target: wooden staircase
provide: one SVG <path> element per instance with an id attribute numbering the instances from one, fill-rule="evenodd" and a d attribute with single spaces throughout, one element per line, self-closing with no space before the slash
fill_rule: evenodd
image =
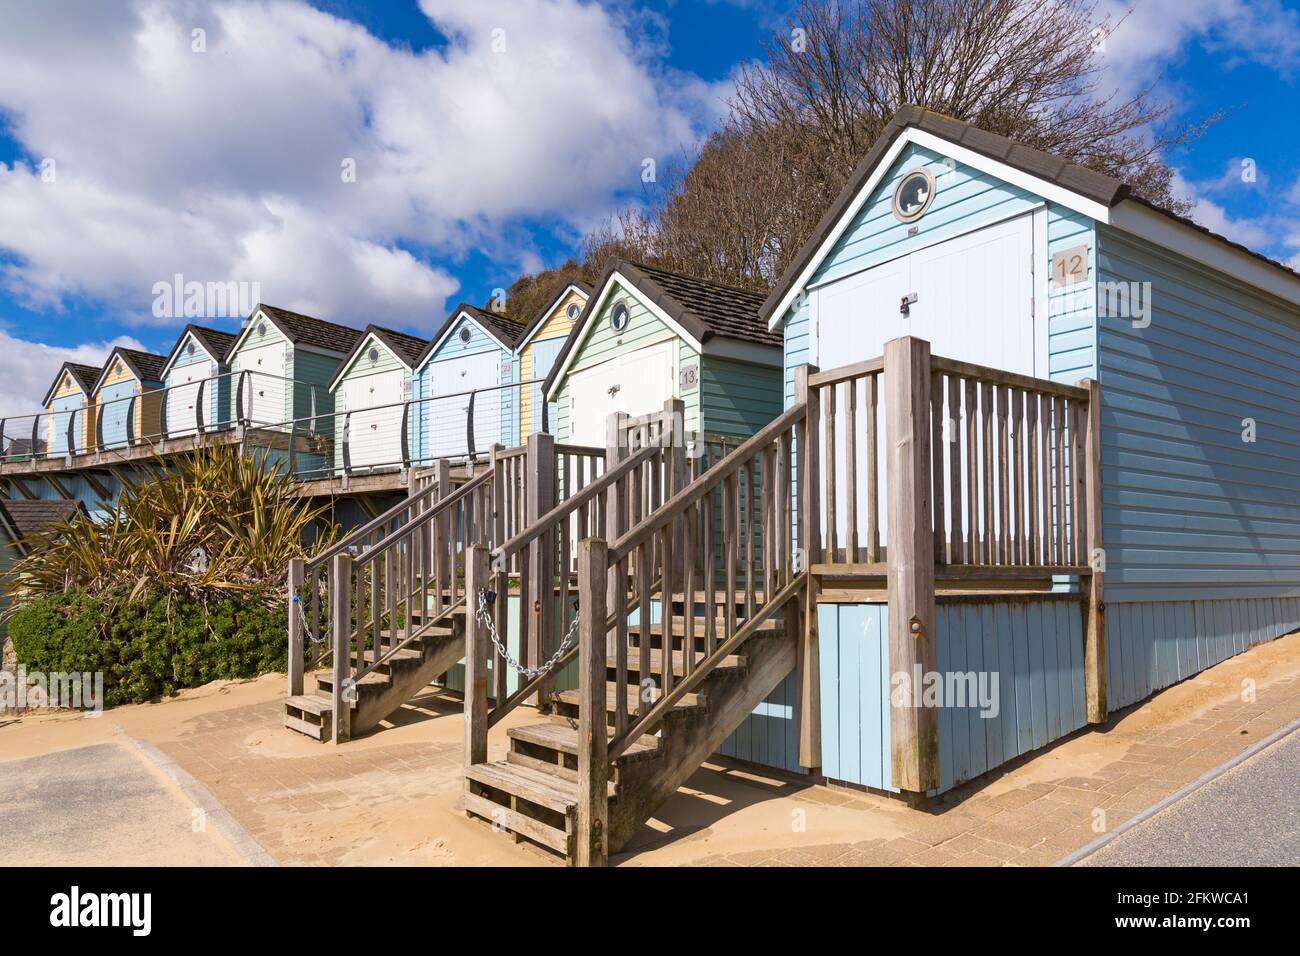
<path id="1" fill-rule="evenodd" d="M 679 406 L 651 420 L 640 440 L 606 450 L 607 469 L 601 479 L 494 551 L 475 547 L 467 560 L 467 594 L 501 590 L 505 568 L 526 555 L 530 571 L 546 570 L 534 593 L 577 591 L 578 643 L 556 659 L 550 673 L 533 674 L 508 698 L 498 693 L 489 712 L 486 691 L 491 621 L 467 620 L 465 812 L 564 855 L 571 864 L 603 865 L 794 669 L 808 635 L 803 612 L 808 576 L 796 557 L 802 547 L 792 505 L 792 453 L 806 447 L 803 406 L 798 404 L 691 480 Z M 487 761 L 487 731 L 520 703 L 533 698 L 552 712 L 547 722 L 509 729 L 506 760 Z M 547 661 L 567 622 L 533 616 L 531 640 L 540 650 L 532 660 Z M 553 674 L 576 659 L 579 688 L 553 692 Z"/>
<path id="2" fill-rule="evenodd" d="M 383 632 L 384 641 L 391 646 L 404 645 L 380 662 L 376 667 L 354 684 L 356 692 L 344 701 L 351 711 L 347 724 L 353 737 L 373 728 L 464 657 L 464 613 L 462 607 L 453 613 L 450 624 L 434 626 L 418 634 L 408 644 L 405 631 Z M 312 675 L 316 684 L 315 694 L 290 695 L 285 701 L 285 727 L 326 743 L 332 738 L 335 676 L 331 670 L 318 670 Z M 364 651 L 364 663 L 375 662 L 374 649 Z M 353 667 L 360 670 L 354 657 Z"/>
<path id="3" fill-rule="evenodd" d="M 609 852 L 618 852 L 665 801 L 795 667 L 797 644 L 782 619 L 765 622 L 744 644 L 743 653 L 726 655 L 709 673 L 700 686 L 674 703 L 655 735 L 642 735 L 612 761 L 607 787 Z M 508 729 L 509 749 L 505 760 L 467 766 L 464 808 L 470 814 L 575 860 L 577 835 L 579 727 L 582 707 L 580 690 L 567 690 L 553 696 L 554 712 L 548 721 Z M 676 678 L 687 676 L 686 636 L 681 601 L 674 603 L 674 624 L 666 638 L 663 625 L 628 625 L 630 679 L 620 692 L 615 656 L 606 657 L 605 720 L 607 739 L 614 737 L 618 694 L 629 695 L 626 712 L 635 712 L 644 678 L 652 681 L 651 703 L 664 683 L 664 668 L 670 663 Z M 697 657 L 704 655 L 705 616 L 701 613 L 695 616 L 693 644 Z M 649 640 L 651 671 L 640 674 L 641 641 Z M 720 630 L 725 620 L 720 612 L 713 622 Z"/>

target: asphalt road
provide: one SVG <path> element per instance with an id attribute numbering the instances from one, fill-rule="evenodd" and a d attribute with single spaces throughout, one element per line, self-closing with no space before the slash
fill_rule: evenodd
<path id="1" fill-rule="evenodd" d="M 182 865 L 238 865 L 240 860 L 212 826 L 195 826 L 195 808 L 164 778 L 128 748 L 114 743 L 105 743 L 0 763 L 0 865 L 132 865 L 155 866 Z"/>
<path id="2" fill-rule="evenodd" d="M 1079 865 L 1097 866 L 1295 866 L 1300 863 L 1300 731 L 1290 734 L 1108 843 Z"/>

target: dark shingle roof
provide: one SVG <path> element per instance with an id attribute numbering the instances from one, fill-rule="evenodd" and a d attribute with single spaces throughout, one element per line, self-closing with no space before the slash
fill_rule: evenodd
<path id="1" fill-rule="evenodd" d="M 345 355 L 351 351 L 362 332 L 356 329 L 265 304 L 260 304 L 253 312 L 262 311 L 275 323 L 294 344 L 312 346 Z"/>
<path id="2" fill-rule="evenodd" d="M 373 333 L 387 346 L 413 366 L 423 352 L 428 343 L 425 339 L 405 333 L 373 325 L 367 326 L 366 333 Z"/>
<path id="3" fill-rule="evenodd" d="M 424 339 L 404 333 L 370 324 L 358 338 L 354 346 L 340 364 L 330 385 L 331 389 L 335 388 L 369 337 L 372 333 L 400 358 L 406 362 L 410 368 L 414 368 L 426 350 L 428 344 Z"/>
<path id="4" fill-rule="evenodd" d="M 143 382 L 161 382 L 163 369 L 166 363 L 166 357 L 159 354 L 124 348 L 116 348 L 113 353 L 121 356 L 138 379 Z"/>
<path id="5" fill-rule="evenodd" d="M 506 348 L 512 349 L 525 330 L 525 324 L 466 303 L 459 303 L 449 314 L 446 320 L 437 329 L 432 338 L 422 350 L 415 363 L 421 365 L 462 313 L 468 313 Z"/>
<path id="6" fill-rule="evenodd" d="M 494 332 L 505 345 L 512 347 L 522 335 L 526 328 L 526 324 L 478 307 L 463 304 L 457 308 L 456 312 L 467 311 L 481 323 Z"/>
<path id="7" fill-rule="evenodd" d="M 237 338 L 236 334 L 197 325 L 189 325 L 186 331 L 192 332 L 202 343 L 209 353 L 218 361 L 223 361 Z"/>
<path id="8" fill-rule="evenodd" d="M 623 259 L 615 259 L 608 264 L 595 288 L 603 289 L 616 271 L 624 276 L 645 298 L 654 303 L 703 345 L 715 336 L 777 348 L 783 346 L 782 334 L 770 332 L 760 318 L 758 310 L 765 300 L 762 294 Z M 543 385 L 543 391 L 548 393 L 569 355 L 580 339 L 599 297 L 593 294 L 574 325 Z"/>
<path id="9" fill-rule="evenodd" d="M 775 309 L 826 240 L 898 136 L 907 128 L 920 129 L 1061 187 L 1110 208 L 1126 200 L 1137 202 L 1236 249 L 1243 251 L 1292 277 L 1300 276 L 1296 271 L 1277 261 L 1212 231 L 1190 219 L 1133 195 L 1130 186 L 1119 179 L 979 128 L 969 123 L 917 106 L 903 106 L 891 119 L 850 177 L 848 182 L 763 303 L 761 314 L 765 324 L 772 320 Z"/>
<path id="10" fill-rule="evenodd" d="M 70 520 L 74 515 L 83 510 L 80 502 L 69 500 L 1 500 L 0 505 L 8 522 L 22 539 L 47 532 L 52 525 Z"/>
<path id="11" fill-rule="evenodd" d="M 555 307 L 564 297 L 570 287 L 576 288 L 582 292 L 585 300 L 590 298 L 592 290 L 588 284 L 580 280 L 566 280 L 558 291 L 536 314 L 523 330 L 519 337 L 520 342 L 529 336 L 537 327 L 541 325 L 552 312 Z"/>
<path id="12" fill-rule="evenodd" d="M 101 371 L 100 367 L 68 362 L 63 367 L 70 372 L 82 387 L 84 391 L 88 393 L 92 391 Z"/>
<path id="13" fill-rule="evenodd" d="M 66 373 L 70 373 L 86 395 L 91 395 L 102 371 L 102 368 L 71 362 L 64 362 L 48 388 L 42 402 L 42 406 L 48 406 L 56 389 Z"/>

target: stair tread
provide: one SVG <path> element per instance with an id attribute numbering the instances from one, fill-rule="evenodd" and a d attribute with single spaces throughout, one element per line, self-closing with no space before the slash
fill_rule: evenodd
<path id="1" fill-rule="evenodd" d="M 533 744 L 550 748 L 566 754 L 578 754 L 578 729 L 568 723 L 546 722 L 537 724 L 510 728 L 507 732 L 509 738 L 521 740 Z M 658 752 L 658 746 L 638 742 L 633 744 L 625 751 L 626 755 L 650 753 Z"/>
<path id="2" fill-rule="evenodd" d="M 663 652 L 661 648 L 650 648 L 650 669 L 652 673 L 663 673 L 664 669 Z M 684 652 L 680 650 L 672 650 L 673 671 L 675 676 L 682 676 L 685 672 L 685 661 Z M 635 647 L 629 649 L 627 655 L 627 664 L 629 671 L 639 673 L 640 659 L 640 649 Z M 718 664 L 718 668 L 732 668 L 743 667 L 745 663 L 742 655 L 728 655 Z M 607 667 L 611 669 L 616 666 L 616 658 L 611 654 L 607 659 Z M 696 653 L 695 658 L 696 666 L 701 662 L 701 656 Z"/>
<path id="3" fill-rule="evenodd" d="M 390 675 L 372 671 L 358 680 L 354 680 L 354 685 L 358 687 L 375 686 L 387 687 L 392 683 Z M 318 687 L 333 687 L 333 676 L 331 671 L 317 673 L 316 678 Z"/>
<path id="4" fill-rule="evenodd" d="M 769 619 L 760 624 L 754 633 L 780 633 L 784 626 L 784 622 L 776 619 Z M 673 636 L 686 636 L 685 623 L 681 615 L 673 615 L 671 632 Z M 705 617 L 695 616 L 693 636 L 696 640 L 703 640 L 705 633 Z M 660 621 L 650 623 L 649 633 L 654 636 L 662 636 L 665 630 L 664 623 Z M 715 633 L 720 643 L 725 627 L 724 618 L 715 618 Z M 628 623 L 627 628 L 629 634 L 637 635 L 644 629 L 640 623 Z M 745 622 L 744 615 L 737 615 L 735 626 L 738 630 Z"/>
<path id="5" fill-rule="evenodd" d="M 465 769 L 466 777 L 479 783 L 524 799 L 560 813 L 569 813 L 578 803 L 578 783 L 558 775 L 502 760 L 495 762 L 471 765 Z M 606 785 L 609 796 L 614 796 L 615 786 L 611 783 Z"/>
<path id="6" fill-rule="evenodd" d="M 318 715 L 332 714 L 332 699 L 314 695 L 294 695 L 286 698 L 286 705 Z"/>
<path id="7" fill-rule="evenodd" d="M 638 706 L 640 688 L 636 685 L 632 685 L 627 688 L 627 711 L 629 715 L 635 714 Z M 568 690 L 554 694 L 555 698 L 566 704 L 576 707 L 580 705 L 580 696 L 578 690 Z M 699 706 L 698 694 L 688 693 L 674 706 L 674 710 L 684 710 Z M 613 685 L 607 683 L 606 690 L 606 698 L 607 712 L 614 712 L 617 696 L 617 692 Z"/>

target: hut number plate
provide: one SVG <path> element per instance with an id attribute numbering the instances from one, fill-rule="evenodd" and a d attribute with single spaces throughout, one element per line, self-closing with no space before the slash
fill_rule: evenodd
<path id="1" fill-rule="evenodd" d="M 1084 244 L 1052 254 L 1052 284 L 1056 289 L 1087 281 L 1088 275 L 1088 247 Z"/>
<path id="2" fill-rule="evenodd" d="M 694 388 L 698 383 L 698 366 L 692 365 L 681 368 L 679 374 L 679 381 L 680 389 L 684 391 Z"/>

